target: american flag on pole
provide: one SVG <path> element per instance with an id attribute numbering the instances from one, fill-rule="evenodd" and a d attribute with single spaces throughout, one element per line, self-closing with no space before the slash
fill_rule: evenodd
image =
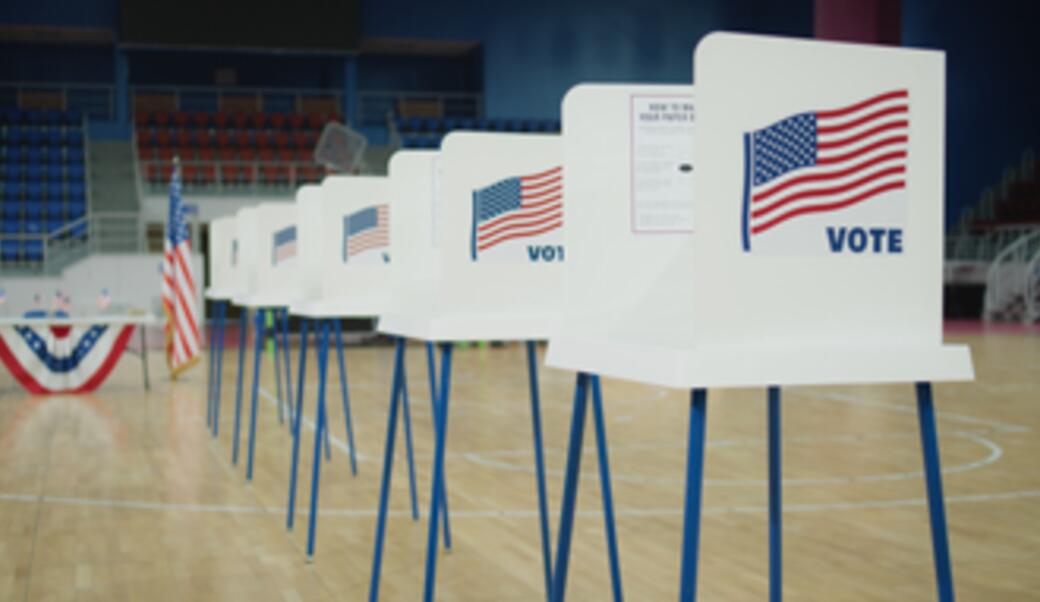
<path id="1" fill-rule="evenodd" d="M 181 189 L 180 163 L 176 161 L 170 185 L 169 212 L 162 268 L 162 302 L 166 318 L 165 333 L 167 362 L 174 377 L 198 361 L 200 342 L 196 283 L 192 268 L 191 248 Z"/>
<path id="2" fill-rule="evenodd" d="M 297 240 L 296 226 L 289 226 L 273 233 L 272 258 L 272 265 L 277 265 L 296 256 Z"/>
<path id="3" fill-rule="evenodd" d="M 344 229 L 342 255 L 344 261 L 368 251 L 375 250 L 383 250 L 383 260 L 388 261 L 389 255 L 385 253 L 389 243 L 389 208 L 387 204 L 382 204 L 365 208 L 344 217 Z"/>
<path id="4" fill-rule="evenodd" d="M 474 219 L 471 240 L 471 256 L 475 261 L 479 254 L 509 240 L 534 237 L 562 228 L 563 221 L 562 168 L 558 166 L 537 173 L 504 179 L 488 186 L 473 191 Z"/>
<path id="5" fill-rule="evenodd" d="M 909 130 L 909 99 L 907 90 L 892 90 L 839 108 L 799 113 L 744 135 L 745 161 L 745 178 L 743 208 L 743 250 L 749 252 L 756 236 L 781 229 L 792 221 L 805 216 L 835 212 L 872 201 L 882 203 L 884 195 L 905 189 Z"/>

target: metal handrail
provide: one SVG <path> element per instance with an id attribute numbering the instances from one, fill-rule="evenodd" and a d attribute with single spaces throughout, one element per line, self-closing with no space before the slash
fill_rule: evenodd
<path id="1" fill-rule="evenodd" d="M 1027 267 L 1034 254 L 1040 251 L 1040 228 L 1035 228 L 1019 237 L 1000 251 L 991 263 L 987 272 L 983 312 L 984 320 L 991 321 L 1014 316 L 1020 296 L 1022 304 L 1022 320 L 1027 318 L 1025 310 L 1027 306 L 1025 297 L 1028 287 L 1027 278 L 1029 274 Z"/>

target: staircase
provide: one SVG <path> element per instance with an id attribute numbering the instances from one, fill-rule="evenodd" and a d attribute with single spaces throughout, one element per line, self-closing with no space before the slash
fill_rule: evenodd
<path id="1" fill-rule="evenodd" d="M 131 140 L 91 140 L 88 162 L 90 188 L 89 193 L 91 214 L 104 215 L 106 219 L 93 221 L 90 235 L 92 251 L 105 253 L 136 252 L 140 249 L 139 226 L 141 198 L 137 179 L 134 147 Z"/>

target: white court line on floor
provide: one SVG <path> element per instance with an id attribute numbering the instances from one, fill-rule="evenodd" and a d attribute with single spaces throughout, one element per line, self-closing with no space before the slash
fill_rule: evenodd
<path id="1" fill-rule="evenodd" d="M 140 500 L 116 500 L 67 496 L 0 493 L 0 502 L 39 503 L 62 505 L 158 511 L 172 511 L 202 513 L 248 514 L 261 515 L 286 513 L 286 508 L 232 505 L 168 502 L 152 502 Z M 822 511 L 877 509 L 923 506 L 928 502 L 923 498 L 908 499 L 806 504 L 784 503 L 784 513 L 804 513 Z M 949 495 L 945 497 L 946 504 L 993 502 L 1040 498 L 1040 489 L 984 494 Z M 495 518 L 525 518 L 538 516 L 536 510 L 505 509 L 477 510 L 463 510 L 453 509 L 450 516 L 468 519 Z M 630 518 L 656 518 L 668 516 L 682 516 L 683 508 L 638 508 L 616 507 L 615 516 Z M 768 506 L 710 506 L 703 509 L 704 515 L 735 514 L 763 514 L 768 512 Z M 374 509 L 321 509 L 321 517 L 362 518 L 374 518 L 378 512 Z M 577 510 L 580 516 L 603 516 L 600 510 Z M 412 513 L 406 510 L 390 510 L 390 516 L 407 517 Z M 306 515 L 308 510 L 300 509 L 297 514 Z"/>

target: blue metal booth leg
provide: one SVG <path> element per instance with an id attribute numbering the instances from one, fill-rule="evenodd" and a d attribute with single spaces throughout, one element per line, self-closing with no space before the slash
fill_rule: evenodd
<path id="1" fill-rule="evenodd" d="M 768 460 L 769 482 L 769 556 L 770 602 L 780 602 L 782 598 L 782 470 L 781 451 L 781 392 L 779 386 L 769 386 L 768 391 Z"/>
<path id="2" fill-rule="evenodd" d="M 237 465 L 239 450 L 243 380 L 246 340 L 249 322 L 249 313 L 248 308 L 242 306 L 239 333 L 239 346 L 237 376 L 234 426 L 233 431 L 232 454 L 232 464 Z"/>
<path id="3" fill-rule="evenodd" d="M 555 602 L 563 602 L 565 598 L 566 584 L 575 510 L 580 474 L 580 466 L 583 447 L 585 420 L 587 409 L 589 376 L 585 373 L 578 373 L 576 380 L 565 473 L 564 487 L 560 513 L 560 525 L 557 536 L 556 557 L 552 575 L 553 580 L 551 600 Z"/>
<path id="4" fill-rule="evenodd" d="M 936 426 L 931 383 L 919 382 L 916 386 L 918 413 L 927 489 L 938 600 L 942 602 L 954 602 L 955 595 L 949 549 L 941 471 L 941 460 Z"/>
<path id="5" fill-rule="evenodd" d="M 321 449 L 324 431 L 327 430 L 327 417 L 325 401 L 329 334 L 329 321 L 321 322 L 320 341 L 317 354 L 318 368 L 318 395 L 316 413 L 316 425 L 315 429 L 311 487 L 310 510 L 308 521 L 307 548 L 306 552 L 308 560 L 313 557 L 315 547 L 321 462 Z"/>
<path id="6" fill-rule="evenodd" d="M 343 344 L 341 321 L 336 318 L 333 322 L 335 333 L 335 344 L 338 362 L 343 412 L 345 417 L 346 433 L 348 439 L 350 464 L 352 475 L 357 475 L 357 466 L 354 433 L 352 423 L 352 417 L 348 386 L 348 378 Z"/>
<path id="7" fill-rule="evenodd" d="M 552 562 L 547 495 L 545 477 L 544 451 L 540 402 L 540 394 L 537 375 L 537 353 L 535 341 L 527 341 L 526 347 L 531 407 L 531 414 L 537 491 L 539 512 L 545 590 L 547 598 L 551 597 L 552 581 Z"/>
<path id="8" fill-rule="evenodd" d="M 308 331 L 308 322 L 307 318 L 301 318 L 300 323 L 301 338 L 296 399 L 296 404 L 294 414 L 295 418 L 292 422 L 292 450 L 288 497 L 286 526 L 288 530 L 292 530 L 294 525 L 298 470 L 300 440 L 302 419 Z"/>
<path id="9" fill-rule="evenodd" d="M 613 508 L 613 497 L 610 473 L 608 447 L 599 375 L 591 375 L 590 382 L 592 390 L 593 412 L 597 443 L 601 491 L 605 525 L 605 531 L 614 600 L 620 602 L 623 598 L 619 555 L 616 534 L 616 523 Z"/>
<path id="10" fill-rule="evenodd" d="M 285 390 L 285 393 L 291 429 L 295 418 L 294 413 L 292 386 L 291 385 L 292 379 L 291 356 L 289 329 L 289 310 L 286 308 L 281 311 L 281 326 L 282 342 Z"/>
<path id="11" fill-rule="evenodd" d="M 215 324 L 218 311 L 214 304 L 214 318 L 209 330 L 208 378 L 207 383 L 206 418 L 206 424 L 212 432 L 212 421 L 214 401 L 216 359 L 216 341 Z"/>
<path id="12" fill-rule="evenodd" d="M 255 450 L 256 428 L 259 387 L 261 372 L 263 345 L 265 337 L 265 323 L 266 313 L 264 309 L 258 309 L 256 313 L 255 326 L 255 337 L 252 388 L 252 395 L 250 411 L 250 421 L 248 443 L 246 477 L 247 481 L 252 481 Z"/>
<path id="13" fill-rule="evenodd" d="M 431 602 L 434 596 L 436 575 L 436 564 L 438 553 L 438 538 L 440 531 L 439 522 L 436 518 L 439 514 L 444 495 L 444 461 L 446 440 L 453 346 L 451 343 L 441 343 L 441 373 L 437 408 L 438 418 L 435 422 L 435 446 L 430 508 L 424 591 L 423 599 L 427 602 Z"/>
<path id="14" fill-rule="evenodd" d="M 437 420 L 437 401 L 438 397 L 436 382 L 436 366 L 433 343 L 429 341 L 425 343 L 431 407 L 431 415 L 434 422 Z M 452 547 L 452 540 L 449 517 L 449 511 L 448 498 L 446 493 L 447 489 L 447 478 L 445 474 L 442 510 L 444 537 L 444 547 L 449 551 Z"/>
<path id="15" fill-rule="evenodd" d="M 224 332 L 227 303 L 219 300 L 216 304 L 217 319 L 216 364 L 216 379 L 214 400 L 212 432 L 213 437 L 219 437 L 219 427 L 222 391 L 222 377 L 224 346 Z"/>
<path id="16" fill-rule="evenodd" d="M 378 601 L 382 558 L 385 539 L 389 495 L 391 482 L 399 404 L 401 396 L 405 342 L 403 338 L 397 338 L 395 348 L 392 387 L 389 405 L 387 428 L 384 447 L 384 453 L 376 531 L 375 536 L 372 569 L 370 579 L 369 598 L 370 602 Z"/>
<path id="17" fill-rule="evenodd" d="M 691 393 L 687 455 L 686 491 L 685 495 L 680 587 L 679 602 L 691 602 L 696 599 L 702 492 L 706 421 L 706 407 L 707 391 L 703 389 L 694 389 Z"/>
<path id="18" fill-rule="evenodd" d="M 271 331 L 273 374 L 274 373 L 276 387 L 275 385 L 277 412 L 280 425 L 285 423 L 284 410 L 285 398 L 282 383 L 281 356 L 281 348 L 279 338 L 279 321 L 278 317 L 279 313 L 279 309 L 270 309 L 270 315 L 272 316 Z M 286 388 L 288 388 L 288 382 L 286 382 Z"/>

